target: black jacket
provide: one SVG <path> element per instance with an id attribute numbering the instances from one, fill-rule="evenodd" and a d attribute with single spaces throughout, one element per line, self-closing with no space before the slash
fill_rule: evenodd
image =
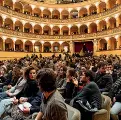
<path id="1" fill-rule="evenodd" d="M 113 82 L 112 76 L 109 74 L 104 74 L 96 73 L 95 81 L 99 88 L 101 92 L 109 92 L 112 86 Z"/>
<path id="2" fill-rule="evenodd" d="M 79 92 L 77 96 L 72 99 L 71 104 L 73 107 L 73 103 L 80 99 L 80 100 L 84 101 L 88 101 L 90 104 L 91 105 L 94 107 L 98 108 L 99 110 L 101 107 L 102 101 L 101 94 L 97 85 L 95 84 L 97 83 L 91 82 L 89 83 Z"/>
<path id="3" fill-rule="evenodd" d="M 35 97 L 39 90 L 38 85 L 36 80 L 28 80 L 25 85 L 23 89 L 16 97 L 19 99 L 21 97 Z"/>
<path id="4" fill-rule="evenodd" d="M 36 97 L 30 97 L 28 100 L 28 102 L 32 105 L 30 109 L 30 114 L 33 114 L 35 112 L 39 112 L 40 108 L 41 101 L 42 95 L 42 93 L 40 92 L 38 92 Z"/>

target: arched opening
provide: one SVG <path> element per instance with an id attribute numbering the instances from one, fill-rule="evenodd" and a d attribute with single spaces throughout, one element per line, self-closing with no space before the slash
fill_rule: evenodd
<path id="1" fill-rule="evenodd" d="M 121 4 L 121 0 L 116 0 L 116 4 L 119 5 Z"/>
<path id="2" fill-rule="evenodd" d="M 51 52 L 51 44 L 49 42 L 45 42 L 44 45 L 44 52 Z"/>
<path id="3" fill-rule="evenodd" d="M 88 29 L 87 25 L 81 25 L 80 28 L 80 34 L 83 34 L 88 33 Z"/>
<path id="4" fill-rule="evenodd" d="M 69 43 L 65 42 L 64 41 L 61 45 L 61 52 L 70 52 L 70 48 Z"/>
<path id="5" fill-rule="evenodd" d="M 5 40 L 5 51 L 14 51 L 14 43 L 12 39 L 8 38 Z"/>
<path id="6" fill-rule="evenodd" d="M 72 10 L 70 13 L 71 19 L 76 18 L 78 18 L 78 11 L 76 10 Z"/>
<path id="7" fill-rule="evenodd" d="M 104 39 L 100 39 L 98 49 L 100 50 L 98 51 L 107 50 L 107 41 Z"/>
<path id="8" fill-rule="evenodd" d="M 109 20 L 109 25 L 108 29 L 111 29 L 116 27 L 116 19 L 113 17 L 112 16 Z"/>
<path id="9" fill-rule="evenodd" d="M 121 26 L 121 15 L 118 16 L 118 21 L 117 21 L 120 28 Z"/>
<path id="10" fill-rule="evenodd" d="M 33 45 L 31 41 L 26 41 L 25 44 L 25 52 L 33 52 Z"/>
<path id="11" fill-rule="evenodd" d="M 3 0 L 0 0 L 0 6 L 4 5 L 3 4 Z"/>
<path id="12" fill-rule="evenodd" d="M 60 28 L 58 26 L 54 26 L 52 30 L 53 30 L 53 35 L 59 35 L 60 31 Z"/>
<path id="13" fill-rule="evenodd" d="M 28 4 L 24 6 L 24 14 L 32 15 L 32 9 L 30 5 Z"/>
<path id="14" fill-rule="evenodd" d="M 3 49 L 3 40 L 4 39 L 0 38 L 0 51 L 4 50 Z"/>
<path id="15" fill-rule="evenodd" d="M 51 28 L 48 26 L 44 26 L 43 29 L 43 34 L 46 35 L 50 35 L 51 33 Z"/>
<path id="16" fill-rule="evenodd" d="M 4 0 L 4 7 L 11 9 L 13 9 L 13 4 L 12 0 Z"/>
<path id="17" fill-rule="evenodd" d="M 68 35 L 69 33 L 69 28 L 67 26 L 63 26 L 61 30 L 63 35 Z"/>
<path id="18" fill-rule="evenodd" d="M 0 26 L 1 28 L 3 24 L 3 20 L 1 16 L 0 17 Z"/>
<path id="19" fill-rule="evenodd" d="M 89 26 L 89 33 L 96 33 L 97 31 L 97 27 L 96 23 L 91 23 Z"/>
<path id="20" fill-rule="evenodd" d="M 43 12 L 43 18 L 51 18 L 51 13 L 48 9 L 44 9 Z"/>
<path id="21" fill-rule="evenodd" d="M 32 25 L 30 23 L 26 23 L 24 26 L 24 32 L 27 33 L 32 33 Z"/>
<path id="22" fill-rule="evenodd" d="M 121 51 L 121 35 L 118 39 L 119 46 L 118 46 Z"/>
<path id="23" fill-rule="evenodd" d="M 20 21 L 16 21 L 15 24 L 15 31 L 18 31 L 23 32 L 23 25 Z"/>
<path id="24" fill-rule="evenodd" d="M 92 5 L 89 9 L 89 13 L 90 15 L 97 14 L 97 9 L 95 5 Z"/>
<path id="25" fill-rule="evenodd" d="M 52 48 L 53 46 L 53 52 L 60 52 L 60 44 L 58 42 L 54 42 Z"/>
<path id="26" fill-rule="evenodd" d="M 114 0 L 108 0 L 107 3 L 108 9 L 110 9 L 116 6 L 116 1 Z"/>
<path id="27" fill-rule="evenodd" d="M 40 25 L 35 25 L 34 28 L 34 33 L 37 34 L 42 34 L 42 29 Z"/>
<path id="28" fill-rule="evenodd" d="M 84 17 L 88 15 L 87 10 L 86 8 L 81 8 L 79 12 L 79 17 Z"/>
<path id="29" fill-rule="evenodd" d="M 10 18 L 6 18 L 4 23 L 4 27 L 7 29 L 11 29 L 12 31 L 13 27 L 13 22 Z"/>
<path id="30" fill-rule="evenodd" d="M 59 19 L 60 18 L 60 14 L 58 10 L 54 10 L 52 13 L 52 18 L 55 19 Z"/>
<path id="31" fill-rule="evenodd" d="M 107 29 L 106 22 L 107 21 L 103 20 L 99 22 L 99 31 L 102 31 Z"/>
<path id="32" fill-rule="evenodd" d="M 35 42 L 34 47 L 34 51 L 37 52 L 42 52 L 42 44 L 39 42 Z"/>
<path id="33" fill-rule="evenodd" d="M 42 16 L 41 15 L 41 10 L 38 8 L 34 8 L 33 12 L 33 16 L 38 17 Z"/>
<path id="34" fill-rule="evenodd" d="M 23 6 L 21 2 L 15 2 L 14 9 L 17 13 L 18 12 L 22 13 L 23 11 Z"/>
<path id="35" fill-rule="evenodd" d="M 108 42 L 108 49 L 111 50 L 115 50 L 117 47 L 117 43 L 115 38 L 113 37 L 111 37 Z"/>
<path id="36" fill-rule="evenodd" d="M 101 2 L 99 5 L 99 12 L 105 12 L 106 10 L 106 3 L 105 2 Z"/>
<path id="37" fill-rule="evenodd" d="M 23 44 L 22 40 L 16 40 L 15 45 L 15 51 L 19 52 L 23 52 L 24 51 L 23 48 Z"/>
<path id="38" fill-rule="evenodd" d="M 63 10 L 61 13 L 62 17 L 62 19 L 68 19 L 69 17 L 69 12 L 67 10 Z"/>
<path id="39" fill-rule="evenodd" d="M 73 26 L 71 28 L 70 27 L 71 35 L 75 35 L 78 34 L 78 27 L 77 26 Z"/>

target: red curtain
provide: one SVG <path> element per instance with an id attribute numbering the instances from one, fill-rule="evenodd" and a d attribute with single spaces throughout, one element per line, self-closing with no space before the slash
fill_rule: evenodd
<path id="1" fill-rule="evenodd" d="M 81 42 L 75 42 L 75 52 L 80 52 L 83 47 L 83 43 Z"/>
<path id="2" fill-rule="evenodd" d="M 91 41 L 87 41 L 89 42 L 85 42 L 85 45 L 88 51 L 93 51 L 93 42 Z"/>
<path id="3" fill-rule="evenodd" d="M 84 49 L 84 44 L 86 48 L 85 49 L 85 50 L 89 51 L 93 51 L 93 42 L 91 41 L 87 41 L 89 42 L 75 42 L 75 52 L 79 52 L 83 49 Z"/>

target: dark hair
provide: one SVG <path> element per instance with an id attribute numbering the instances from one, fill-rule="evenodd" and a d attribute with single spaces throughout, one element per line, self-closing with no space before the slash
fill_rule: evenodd
<path id="1" fill-rule="evenodd" d="M 43 91 L 48 92 L 52 91 L 56 89 L 56 83 L 55 85 L 56 80 L 56 76 L 53 70 L 49 68 L 44 68 L 42 69 L 38 72 L 37 77 L 38 83 L 40 87 L 42 90 Z"/>
<path id="2" fill-rule="evenodd" d="M 96 66 L 99 68 L 103 67 L 108 64 L 105 62 L 101 62 Z"/>
<path id="3" fill-rule="evenodd" d="M 28 80 L 29 80 L 29 74 L 31 70 L 37 70 L 32 66 L 30 66 L 26 68 L 24 74 L 25 79 Z"/>
<path id="4" fill-rule="evenodd" d="M 90 81 L 94 81 L 95 77 L 93 72 L 89 70 L 87 70 L 83 73 L 85 73 L 85 76 L 90 78 Z"/>
<path id="5" fill-rule="evenodd" d="M 70 76 L 76 77 L 76 72 L 74 68 L 69 68 L 68 71 Z"/>

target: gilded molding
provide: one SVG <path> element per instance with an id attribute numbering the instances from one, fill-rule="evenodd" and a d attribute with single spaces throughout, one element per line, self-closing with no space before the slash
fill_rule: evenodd
<path id="1" fill-rule="evenodd" d="M 102 36 L 105 37 L 119 35 L 121 34 L 121 27 L 117 27 L 119 28 L 110 29 L 105 31 L 94 33 L 79 35 L 69 35 L 71 36 L 67 35 L 69 36 L 57 35 L 39 35 L 33 34 L 29 33 L 31 34 L 20 32 L 14 31 L 2 28 L 0 28 L 0 36 L 16 37 L 20 39 L 25 39 L 38 40 L 36 41 L 43 40 L 49 40 L 47 41 L 51 40 L 55 40 L 54 41 L 58 40 L 62 40 L 63 42 L 63 40 L 67 41 L 74 40 L 72 41 L 79 40 L 84 40 L 93 39 L 102 38 Z"/>
<path id="2" fill-rule="evenodd" d="M 40 22 L 43 23 L 47 24 L 49 23 L 57 25 L 57 24 L 61 25 L 60 24 L 66 25 L 65 24 L 67 25 L 67 23 L 70 24 L 74 24 L 78 23 L 85 24 L 85 23 L 94 21 L 99 20 L 103 20 L 104 18 L 113 16 L 118 13 L 121 13 L 121 5 L 119 5 L 111 9 L 104 12 L 93 15 L 92 15 L 85 17 L 73 19 L 65 19 L 67 20 L 59 19 L 48 19 L 35 17 L 31 16 L 21 13 L 19 13 L 9 9 L 2 6 L 0 6 L 0 13 L 4 14 L 10 17 L 12 17 L 10 16 L 20 19 L 24 18 L 23 19 L 29 22 L 33 22 L 37 24 L 40 24 Z"/>

